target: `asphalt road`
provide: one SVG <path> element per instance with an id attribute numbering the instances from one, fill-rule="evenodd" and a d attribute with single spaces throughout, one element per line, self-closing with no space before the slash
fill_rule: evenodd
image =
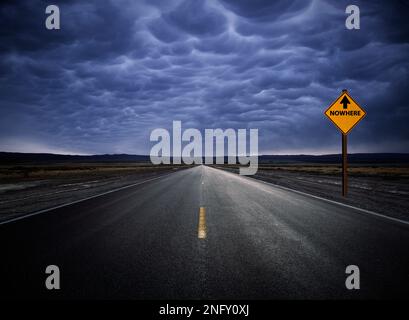
<path id="1" fill-rule="evenodd" d="M 409 227 L 350 208 L 272 186 L 255 180 L 205 166 L 200 166 L 178 172 L 135 186 L 0 226 L 0 298 L 80 298 L 189 299 L 257 299 L 409 298 Z M 47 276 L 45 270 L 47 265 L 58 265 L 61 273 L 61 290 L 46 290 L 44 283 Z M 360 269 L 360 290 L 347 290 L 345 286 L 345 267 L 356 264 Z M 206 237 L 198 238 L 199 225 Z M 206 213 L 199 223 L 200 207 Z"/>

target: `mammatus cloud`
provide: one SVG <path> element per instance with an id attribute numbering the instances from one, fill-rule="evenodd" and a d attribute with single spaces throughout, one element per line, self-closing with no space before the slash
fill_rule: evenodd
<path id="1" fill-rule="evenodd" d="M 407 2 L 357 1 L 361 11 L 361 29 L 350 31 L 345 28 L 345 8 L 349 3 L 345 1 L 270 1 L 266 0 L 130 1 L 55 1 L 61 11 L 61 30 L 48 31 L 44 26 L 46 2 L 37 0 L 3 1 L 0 6 L 0 150 L 77 153 L 150 153 L 149 134 L 155 128 L 170 128 L 173 120 L 181 120 L 184 128 L 259 128 L 260 153 L 322 153 L 339 151 L 339 133 L 323 115 L 325 109 L 345 87 L 369 114 L 350 134 L 350 151 L 355 152 L 405 152 L 409 151 L 408 106 L 409 63 L 406 55 L 409 50 L 409 27 L 406 22 Z"/>

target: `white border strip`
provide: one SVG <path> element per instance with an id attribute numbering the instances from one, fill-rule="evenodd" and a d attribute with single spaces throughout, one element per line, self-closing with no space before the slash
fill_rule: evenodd
<path id="1" fill-rule="evenodd" d="M 356 207 L 346 204 L 314 195 L 300 191 L 286 187 L 282 186 L 255 178 L 251 178 L 250 176 L 240 176 L 248 179 L 252 179 L 250 180 L 260 182 L 264 184 L 276 187 L 284 190 L 294 192 L 306 196 L 321 200 L 330 203 L 345 207 L 351 209 L 352 209 L 371 215 L 391 221 L 395 222 L 400 223 L 406 226 L 409 226 L 409 222 L 401 219 L 395 218 L 378 213 L 368 210 Z M 238 174 L 228 171 L 221 169 L 215 168 L 232 174 L 237 176 Z"/>
<path id="2" fill-rule="evenodd" d="M 168 173 L 160 176 L 145 180 L 129 185 L 124 186 L 122 187 L 107 191 L 103 193 L 92 196 L 71 202 L 38 211 L 20 216 L 6 220 L 0 222 L 0 226 L 6 224 L 20 220 L 24 219 L 41 214 L 61 208 L 68 206 L 85 201 L 102 196 L 115 192 L 136 186 L 141 184 L 159 179 L 180 171 L 176 171 L 174 172 Z"/>

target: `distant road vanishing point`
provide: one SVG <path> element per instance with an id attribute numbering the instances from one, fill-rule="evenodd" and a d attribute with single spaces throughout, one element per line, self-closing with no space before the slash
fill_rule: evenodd
<path id="1" fill-rule="evenodd" d="M 259 181 L 207 166 L 198 166 L 183 170 L 127 188 L 25 218 L 0 225 L 0 298 L 46 298 L 207 299 L 319 299 L 404 298 L 409 296 L 409 225 L 310 196 L 287 190 Z M 58 265 L 61 273 L 61 290 L 47 290 L 44 284 L 47 276 L 44 271 L 48 265 Z M 356 265 L 360 268 L 361 281 L 359 290 L 347 290 L 345 286 L 347 265 Z"/>

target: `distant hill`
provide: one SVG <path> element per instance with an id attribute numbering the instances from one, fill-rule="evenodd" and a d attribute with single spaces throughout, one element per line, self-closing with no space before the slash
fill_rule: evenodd
<path id="1" fill-rule="evenodd" d="M 55 163 L 106 162 L 150 162 L 150 157 L 146 155 L 112 154 L 96 155 L 82 156 L 84 155 L 66 155 L 42 153 L 24 153 L 0 152 L 0 163 L 5 164 L 37 163 L 40 164 Z M 259 156 L 259 163 L 295 163 L 341 163 L 341 154 L 330 154 L 328 155 L 263 155 Z M 357 153 L 348 155 L 348 159 L 349 163 L 376 164 L 388 163 L 393 164 L 403 163 L 404 164 L 409 164 L 409 153 Z M 224 160 L 227 162 L 227 158 Z"/>
<path id="2" fill-rule="evenodd" d="M 4 152 L 0 152 L 0 163 L 53 163 L 86 162 L 150 162 L 150 157 L 142 155 L 115 154 L 93 155 L 86 156 L 82 155 L 62 155 L 58 154 L 38 153 L 20 153 Z"/>
<path id="3" fill-rule="evenodd" d="M 340 154 L 330 154 L 326 155 L 263 155 L 259 157 L 259 162 L 262 163 L 340 163 L 342 155 Z M 400 163 L 404 163 L 409 164 L 409 153 L 357 153 L 353 154 L 348 154 L 348 163 L 364 163 L 368 164 L 389 163 L 393 164 Z"/>

